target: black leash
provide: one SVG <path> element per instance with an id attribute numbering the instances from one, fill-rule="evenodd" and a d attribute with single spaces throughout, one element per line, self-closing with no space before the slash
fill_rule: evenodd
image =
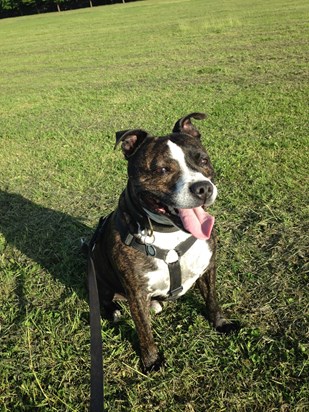
<path id="1" fill-rule="evenodd" d="M 101 319 L 99 298 L 97 284 L 95 268 L 91 250 L 89 250 L 88 265 L 88 283 L 89 295 L 90 317 L 90 341 L 91 349 L 90 347 L 91 355 L 91 380 L 90 403 L 90 412 L 100 412 L 104 411 L 103 366 L 103 353 L 101 329 Z"/>
<path id="2" fill-rule="evenodd" d="M 100 306 L 95 266 L 93 256 L 93 252 L 97 242 L 100 238 L 107 220 L 111 215 L 101 218 L 88 247 L 88 282 L 90 317 L 90 340 L 91 368 L 90 407 L 89 412 L 104 412 L 104 381 L 103 358 L 103 348 L 101 330 L 101 319 Z"/>

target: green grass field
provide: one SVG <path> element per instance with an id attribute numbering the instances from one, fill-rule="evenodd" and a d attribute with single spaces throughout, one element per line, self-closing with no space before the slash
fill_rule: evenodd
<path id="1" fill-rule="evenodd" d="M 102 320 L 105 376 L 105 404 L 108 411 L 159 411 L 174 412 L 235 411 L 296 412 L 309 410 L 308 369 L 308 99 L 308 4 L 302 0 L 165 0 L 148 0 L 133 3 L 10 19 L 0 20 L 0 352 L 0 411 L 88 411 L 90 375 L 88 305 L 85 284 L 85 261 L 79 253 L 79 238 L 91 234 L 99 218 L 113 209 L 126 182 L 126 165 L 119 150 L 113 151 L 115 132 L 122 129 L 141 127 L 155 134 L 167 134 L 178 118 L 192 111 L 208 112 L 208 121 L 198 124 L 217 173 L 218 199 L 213 208 L 219 240 L 218 269 L 218 293 L 225 312 L 244 326 L 238 335 L 221 336 L 212 330 L 204 318 L 202 301 L 196 290 L 192 291 L 176 303 L 170 303 L 153 322 L 156 340 L 166 357 L 165 368 L 147 376 L 141 375 L 133 323 L 126 305 L 124 319 L 116 327 Z"/>

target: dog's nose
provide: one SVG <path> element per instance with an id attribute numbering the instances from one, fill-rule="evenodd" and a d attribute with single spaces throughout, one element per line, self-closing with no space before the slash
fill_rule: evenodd
<path id="1" fill-rule="evenodd" d="M 190 187 L 190 191 L 197 197 L 200 199 L 205 201 L 211 197 L 213 193 L 213 184 L 209 181 L 201 181 L 199 182 L 193 183 Z"/>

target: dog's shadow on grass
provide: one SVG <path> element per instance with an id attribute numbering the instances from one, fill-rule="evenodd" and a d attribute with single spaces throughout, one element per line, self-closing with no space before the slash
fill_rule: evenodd
<path id="1" fill-rule="evenodd" d="M 37 263 L 45 270 L 67 287 L 72 289 L 83 299 L 87 298 L 86 281 L 86 261 L 80 250 L 80 238 L 91 235 L 92 229 L 73 217 L 61 212 L 38 205 L 18 194 L 0 191 L 0 231 L 5 239 L 0 246 L 5 251 L 6 245 L 14 246 L 22 255 L 17 253 L 14 260 L 23 262 L 23 255 Z M 16 289 L 19 301 L 23 302 L 23 281 L 22 277 L 16 277 Z M 10 250 L 9 254 L 14 253 Z"/>
<path id="2" fill-rule="evenodd" d="M 29 200 L 18 194 L 0 190 L 0 254 L 4 255 L 7 260 L 4 264 L 12 271 L 16 267 L 15 290 L 18 303 L 18 313 L 15 319 L 15 327 L 18 328 L 23 321 L 26 315 L 27 296 L 25 296 L 26 271 L 19 271 L 20 266 L 25 267 L 38 264 L 46 274 L 50 274 L 54 279 L 60 281 L 66 288 L 64 295 L 70 295 L 73 291 L 83 300 L 88 300 L 86 255 L 82 253 L 80 240 L 83 237 L 89 240 L 95 230 L 86 225 L 76 218 L 62 212 L 41 206 Z M 134 329 L 125 323 L 119 327 L 124 338 L 131 342 L 134 349 L 138 352 L 136 333 Z M 84 314 L 87 324 L 89 320 L 88 314 Z"/>

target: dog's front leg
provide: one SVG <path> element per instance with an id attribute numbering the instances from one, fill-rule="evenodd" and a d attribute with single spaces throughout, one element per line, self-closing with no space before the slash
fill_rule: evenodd
<path id="1" fill-rule="evenodd" d="M 151 327 L 150 308 L 150 302 L 146 294 L 141 291 L 136 292 L 130 291 L 132 293 L 128 293 L 128 300 L 130 308 L 131 314 L 135 324 L 140 346 L 141 353 L 141 357 L 143 368 L 145 372 L 159 369 L 161 364 L 161 360 L 156 344 L 155 344 Z"/>
<path id="2" fill-rule="evenodd" d="M 223 333 L 228 333 L 235 330 L 239 329 L 239 323 L 235 322 L 231 322 L 226 319 L 223 315 L 220 307 L 217 300 L 216 287 L 215 285 L 216 281 L 216 267 L 214 261 L 210 266 L 200 279 L 198 279 L 197 284 L 202 295 L 205 301 L 206 305 L 207 315 L 206 313 L 207 318 L 217 331 Z"/>

